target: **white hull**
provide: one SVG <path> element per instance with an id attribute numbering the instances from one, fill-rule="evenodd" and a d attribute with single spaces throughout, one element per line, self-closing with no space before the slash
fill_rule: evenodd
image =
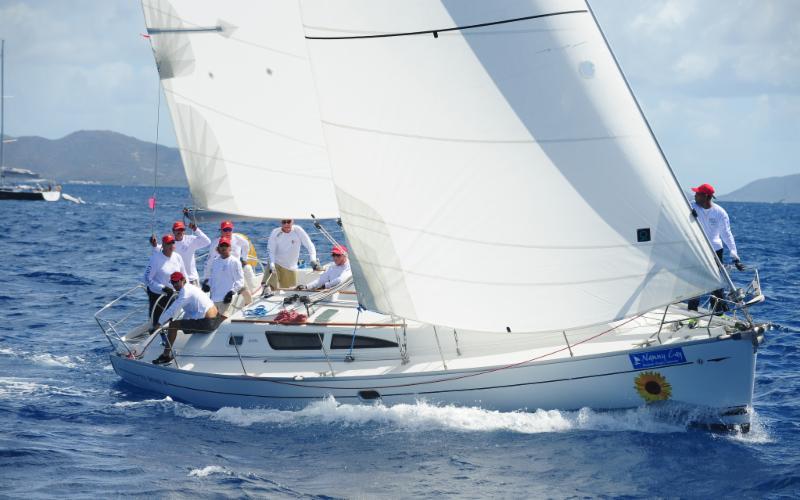
<path id="1" fill-rule="evenodd" d="M 636 379 L 644 372 L 657 372 L 672 387 L 669 401 L 695 408 L 698 422 L 710 424 L 740 424 L 749 421 L 744 409 L 751 404 L 756 354 L 750 333 L 737 338 L 713 339 L 670 345 L 682 348 L 686 359 L 685 363 L 648 369 L 634 369 L 628 352 L 575 358 L 550 362 L 538 362 L 512 367 L 489 367 L 481 369 L 437 371 L 413 375 L 316 377 L 300 380 L 290 377 L 268 377 L 212 374 L 154 365 L 148 362 L 112 355 L 110 359 L 117 374 L 133 385 L 202 407 L 260 407 L 299 408 L 312 401 L 330 396 L 347 403 L 373 402 L 377 394 L 362 391 L 375 391 L 384 404 L 412 403 L 423 399 L 431 403 L 478 407 L 504 411 L 546 409 L 572 410 L 587 407 L 597 409 L 626 409 L 646 404 L 636 388 Z M 637 350 L 638 355 L 659 349 Z"/>

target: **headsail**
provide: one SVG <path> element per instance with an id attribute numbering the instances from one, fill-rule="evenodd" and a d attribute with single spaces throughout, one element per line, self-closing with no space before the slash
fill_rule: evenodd
<path id="1" fill-rule="evenodd" d="M 349 239 L 359 300 L 371 309 L 434 324 L 489 331 L 542 331 L 568 329 L 626 317 L 719 287 L 721 279 L 713 257 L 614 60 L 584 0 L 410 0 L 398 3 L 370 0 L 301 0 L 302 14 L 341 214 Z"/>
<path id="2" fill-rule="evenodd" d="M 198 208 L 243 217 L 283 218 L 308 218 L 312 212 L 318 217 L 338 216 L 297 2 L 268 2 L 192 0 L 142 0 L 145 18 L 193 198 Z"/>

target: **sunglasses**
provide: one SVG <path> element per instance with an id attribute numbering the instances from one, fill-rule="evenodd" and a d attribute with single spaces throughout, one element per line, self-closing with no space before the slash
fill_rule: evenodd
<path id="1" fill-rule="evenodd" d="M 232 228 L 226 228 L 221 230 L 224 232 L 232 232 Z"/>
<path id="2" fill-rule="evenodd" d="M 173 229 L 173 232 L 185 232 L 185 229 L 181 228 L 179 229 Z"/>
<path id="3" fill-rule="evenodd" d="M 333 257 L 341 257 L 345 254 L 340 254 L 334 253 L 330 255 Z"/>
<path id="4" fill-rule="evenodd" d="M 283 220 L 282 219 L 281 224 L 290 224 L 294 221 L 290 220 Z"/>

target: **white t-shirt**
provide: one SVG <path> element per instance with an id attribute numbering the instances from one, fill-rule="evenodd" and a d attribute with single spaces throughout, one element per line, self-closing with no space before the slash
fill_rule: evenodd
<path id="1" fill-rule="evenodd" d="M 183 319 L 200 319 L 204 318 L 206 313 L 214 304 L 210 298 L 198 287 L 187 282 L 178 293 L 177 297 L 173 302 L 161 315 L 158 321 L 162 325 L 179 314 L 182 309 L 184 312 Z"/>
<path id="2" fill-rule="evenodd" d="M 737 260 L 739 259 L 735 242 L 730 228 L 730 224 L 728 214 L 723 208 L 716 204 L 712 204 L 711 208 L 706 209 L 695 203 L 691 204 L 697 214 L 700 224 L 711 243 L 714 250 L 717 251 L 723 248 L 723 242 L 728 248 L 731 254 L 732 259 Z"/>
<path id="3" fill-rule="evenodd" d="M 180 254 L 184 262 L 187 272 L 187 280 L 198 280 L 198 273 L 196 268 L 195 251 L 208 246 L 211 242 L 210 238 L 198 228 L 194 231 L 194 235 L 184 235 L 182 239 L 175 241 L 175 251 Z"/>
<path id="4" fill-rule="evenodd" d="M 187 273 L 182 257 L 174 249 L 170 257 L 166 257 L 162 251 L 156 251 L 151 254 L 147 267 L 144 274 L 143 281 L 151 292 L 161 294 L 163 287 L 171 287 L 170 276 L 173 272 L 180 271 L 185 277 Z"/>
<path id="5" fill-rule="evenodd" d="M 305 285 L 309 289 L 314 289 L 324 285 L 324 288 L 329 289 L 338 285 L 352 276 L 349 259 L 348 261 L 341 265 L 332 264 L 315 280 Z"/>
<path id="6" fill-rule="evenodd" d="M 247 239 L 238 233 L 233 233 L 231 236 L 231 256 L 237 260 L 243 258 L 247 259 L 250 249 L 250 245 Z M 219 257 L 219 255 L 216 249 L 219 238 L 213 243 L 213 247 L 210 251 L 204 269 L 204 279 L 209 279 L 213 261 Z"/>
<path id="7" fill-rule="evenodd" d="M 297 225 L 293 225 L 291 230 L 287 233 L 282 231 L 280 227 L 274 229 L 271 233 L 268 240 L 268 250 L 270 261 L 284 268 L 296 271 L 301 245 L 306 248 L 310 256 L 310 261 L 316 262 L 317 258 L 315 246 L 304 229 Z"/>
<path id="8" fill-rule="evenodd" d="M 215 302 L 219 302 L 223 300 L 225 296 L 229 291 L 237 292 L 244 286 L 244 278 L 242 266 L 240 261 L 232 256 L 224 259 L 219 256 L 212 261 L 209 282 L 211 289 L 211 300 Z"/>

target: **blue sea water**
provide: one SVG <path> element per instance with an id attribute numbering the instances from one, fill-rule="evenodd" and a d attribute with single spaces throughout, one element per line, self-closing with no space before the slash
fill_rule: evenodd
<path id="1" fill-rule="evenodd" d="M 504 413 L 472 408 L 437 407 L 422 403 L 387 408 L 343 405 L 331 400 L 316 402 L 300 411 L 226 408 L 216 411 L 202 410 L 133 388 L 119 380 L 108 361 L 109 346 L 92 318 L 97 309 L 137 282 L 149 254 L 150 215 L 146 205 L 150 189 L 101 186 L 66 186 L 66 191 L 87 200 L 87 204 L 0 201 L 0 214 L 5 224 L 0 248 L 0 497 L 270 497 L 597 497 L 800 497 L 800 339 L 800 282 L 800 205 L 726 203 L 740 250 L 745 263 L 759 268 L 768 301 L 753 311 L 756 318 L 775 323 L 758 355 L 753 428 L 749 434 L 719 435 L 687 428 L 683 422 L 664 420 L 648 410 Z M 185 189 L 165 189 L 159 193 L 158 226 L 162 233 L 190 197 Z M 262 251 L 268 223 L 243 223 L 238 226 L 257 238 Z"/>

